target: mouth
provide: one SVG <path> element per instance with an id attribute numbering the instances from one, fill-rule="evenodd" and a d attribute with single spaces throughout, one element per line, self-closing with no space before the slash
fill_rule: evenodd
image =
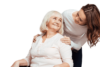
<path id="1" fill-rule="evenodd" d="M 54 26 L 59 27 L 59 25 L 57 24 L 53 24 Z"/>

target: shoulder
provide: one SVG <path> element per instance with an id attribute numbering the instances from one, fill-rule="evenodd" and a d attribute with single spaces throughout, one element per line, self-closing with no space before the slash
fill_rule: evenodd
<path id="1" fill-rule="evenodd" d="M 36 38 L 36 42 L 34 43 L 35 42 L 31 42 L 31 46 L 34 45 L 35 45 L 35 43 L 43 36 L 39 36 Z"/>
<path id="2" fill-rule="evenodd" d="M 66 10 L 62 13 L 68 13 L 73 12 L 78 10 L 73 9 L 69 9 L 67 10 Z"/>
<path id="3" fill-rule="evenodd" d="M 62 14 L 64 16 L 69 15 L 69 14 L 74 12 L 78 10 L 72 9 L 67 9 L 69 10 L 65 10 Z"/>
<path id="4" fill-rule="evenodd" d="M 41 35 L 37 37 L 36 40 L 37 40 L 42 37 Z"/>
<path id="5" fill-rule="evenodd" d="M 55 44 L 60 48 L 71 48 L 71 46 L 61 42 L 61 38 L 63 38 L 63 35 L 62 35 L 58 33 L 57 36 L 56 41 L 55 39 Z"/>
<path id="6" fill-rule="evenodd" d="M 62 43 L 60 39 L 64 37 L 64 36 L 58 33 L 58 39 L 57 37 L 60 48 L 62 46 L 68 46 L 66 47 L 71 48 L 71 46 L 64 43 Z"/>
<path id="7" fill-rule="evenodd" d="M 63 11 L 62 14 L 63 18 L 68 18 L 70 15 L 70 9 L 67 9 Z"/>
<path id="8" fill-rule="evenodd" d="M 68 10 L 65 10 L 62 14 L 63 18 L 64 17 L 68 14 Z"/>
<path id="9" fill-rule="evenodd" d="M 55 40 L 54 43 L 59 44 L 60 43 L 60 39 L 63 38 L 63 37 L 64 36 L 59 33 L 57 33 L 56 37 L 53 39 Z"/>

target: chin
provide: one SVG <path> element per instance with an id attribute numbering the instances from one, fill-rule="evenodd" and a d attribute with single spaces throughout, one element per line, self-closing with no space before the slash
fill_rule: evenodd
<path id="1" fill-rule="evenodd" d="M 58 31 L 60 29 L 58 28 L 52 28 L 56 31 Z"/>
<path id="2" fill-rule="evenodd" d="M 56 31 L 59 31 L 58 27 L 57 29 L 53 29 Z"/>
<path id="3" fill-rule="evenodd" d="M 50 27 L 56 31 L 58 31 L 60 28 L 61 27 L 55 26 Z"/>

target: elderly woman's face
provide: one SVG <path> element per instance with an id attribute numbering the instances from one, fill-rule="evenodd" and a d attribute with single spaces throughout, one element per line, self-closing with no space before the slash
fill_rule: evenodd
<path id="1" fill-rule="evenodd" d="M 48 29 L 52 29 L 56 31 L 60 31 L 59 30 L 61 27 L 62 23 L 62 19 L 61 15 L 57 14 L 59 13 L 54 13 L 50 18 L 48 23 L 47 24 Z"/>

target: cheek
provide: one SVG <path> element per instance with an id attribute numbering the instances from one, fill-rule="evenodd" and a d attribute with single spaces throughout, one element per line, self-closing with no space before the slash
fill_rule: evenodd
<path id="1" fill-rule="evenodd" d="M 75 21 L 78 22 L 79 22 L 79 18 L 77 17 L 75 17 Z"/>
<path id="2" fill-rule="evenodd" d="M 78 17 L 75 17 L 76 22 L 78 19 Z"/>
<path id="3" fill-rule="evenodd" d="M 59 24 L 58 30 L 60 30 L 60 29 L 62 25 L 61 21 Z"/>
<path id="4" fill-rule="evenodd" d="M 59 25 L 61 28 L 62 24 L 61 21 Z"/>
<path id="5" fill-rule="evenodd" d="M 53 24 L 53 21 L 51 20 L 49 20 L 48 25 L 49 26 Z"/>

